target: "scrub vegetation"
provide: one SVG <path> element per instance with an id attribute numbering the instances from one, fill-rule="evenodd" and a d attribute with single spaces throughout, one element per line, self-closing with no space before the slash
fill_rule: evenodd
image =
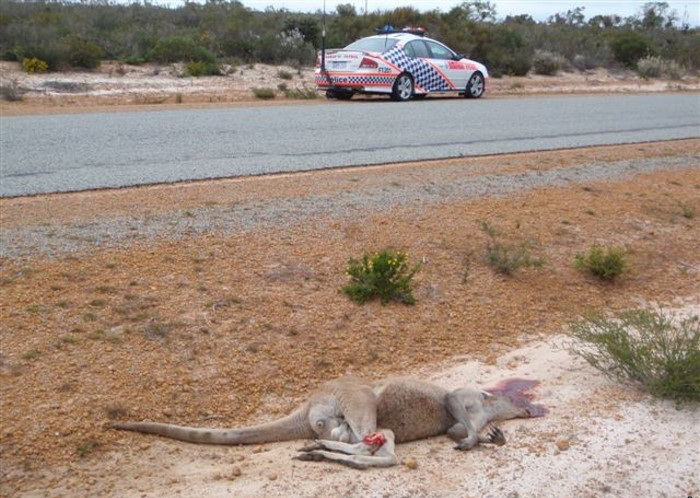
<path id="1" fill-rule="evenodd" d="M 48 1 L 31 2 L 0 0 L 2 28 L 0 32 L 0 57 L 6 60 L 37 60 L 27 65 L 28 70 L 59 70 L 72 67 L 91 69 L 98 66 L 102 60 L 120 60 L 126 63 L 161 62 L 201 63 L 212 69 L 219 61 L 234 65 L 253 62 L 272 63 L 313 64 L 321 42 L 321 13 L 306 14 L 268 7 L 264 12 L 254 10 L 237 1 L 186 2 L 176 7 L 136 2 L 132 3 Z M 537 70 L 545 75 L 562 68 L 628 67 L 634 69 L 640 59 L 655 56 L 689 70 L 700 69 L 700 34 L 664 2 L 649 2 L 634 16 L 628 18 L 612 15 L 587 17 L 583 6 L 553 15 L 545 22 L 537 22 L 528 15 L 500 17 L 490 1 L 468 1 L 445 11 L 436 10 L 421 12 L 411 7 L 401 7 L 390 11 L 358 12 L 352 4 L 340 4 L 327 15 L 327 47 L 342 47 L 360 37 L 371 35 L 376 27 L 389 24 L 399 27 L 410 25 L 424 26 L 432 36 L 472 58 L 485 63 L 495 77 L 505 74 L 524 75 L 537 63 Z"/>
<path id="2" fill-rule="evenodd" d="M 415 274 L 419 270 L 419 266 L 411 266 L 405 253 L 385 250 L 374 253 L 366 253 L 361 260 L 350 259 L 346 271 L 351 280 L 350 284 L 346 285 L 342 289 L 352 300 L 359 304 L 377 298 L 384 304 L 395 301 L 410 305 L 416 303 L 413 295 L 412 280 Z"/>
<path id="3" fill-rule="evenodd" d="M 700 401 L 700 316 L 684 318 L 648 310 L 634 310 L 610 319 L 600 316 L 591 316 L 571 325 L 574 340 L 570 347 L 571 351 L 608 376 L 617 379 L 641 384 L 653 395 L 677 400 Z"/>

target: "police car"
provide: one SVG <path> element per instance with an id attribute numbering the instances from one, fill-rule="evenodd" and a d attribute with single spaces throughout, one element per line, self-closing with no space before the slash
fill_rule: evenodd
<path id="1" fill-rule="evenodd" d="M 435 93 L 448 93 L 462 95 L 468 98 L 479 98 L 485 93 L 488 72 L 485 66 L 475 61 L 465 58 L 438 41 L 426 37 L 423 28 L 408 28 L 398 31 L 388 26 L 378 31 L 377 35 L 360 39 L 343 49 L 327 50 L 317 60 L 315 75 L 317 88 L 326 92 L 327 98 L 349 99 L 356 94 L 389 94 L 394 101 L 405 101 Z"/>

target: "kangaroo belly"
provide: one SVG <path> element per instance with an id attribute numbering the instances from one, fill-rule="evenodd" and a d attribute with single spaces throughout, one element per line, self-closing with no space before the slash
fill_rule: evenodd
<path id="1" fill-rule="evenodd" d="M 377 389 L 378 400 L 377 415 L 377 424 L 379 428 L 387 428 L 392 430 L 398 443 L 431 437 L 445 433 L 454 422 L 445 405 L 445 398 L 447 391 L 437 386 L 416 380 L 403 378 L 388 381 Z"/>

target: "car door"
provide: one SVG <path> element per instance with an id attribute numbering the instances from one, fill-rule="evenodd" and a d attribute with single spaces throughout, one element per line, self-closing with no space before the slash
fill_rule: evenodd
<path id="1" fill-rule="evenodd" d="M 408 42 L 405 47 L 404 51 L 409 61 L 405 68 L 413 77 L 420 93 L 427 92 L 432 92 L 449 91 L 451 87 L 447 77 L 444 73 L 441 68 L 435 65 L 431 57 L 431 53 L 425 40 L 419 39 Z"/>
<path id="2" fill-rule="evenodd" d="M 471 72 L 467 69 L 467 65 L 461 61 L 456 59 L 456 55 L 450 49 L 443 45 L 433 41 L 425 40 L 425 42 L 430 51 L 430 62 L 442 71 L 445 76 L 451 83 L 456 90 L 463 90 L 466 86 L 468 78 Z"/>

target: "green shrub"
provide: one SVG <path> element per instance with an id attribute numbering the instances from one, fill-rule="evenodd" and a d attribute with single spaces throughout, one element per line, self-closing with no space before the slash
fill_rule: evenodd
<path id="1" fill-rule="evenodd" d="M 266 100 L 274 99 L 277 96 L 274 90 L 270 88 L 252 88 L 252 91 L 255 97 L 259 99 Z"/>
<path id="2" fill-rule="evenodd" d="M 611 378 L 639 383 L 653 395 L 678 400 L 700 401 L 700 317 L 682 318 L 646 310 L 636 310 L 620 314 L 614 321 L 600 316 L 591 316 L 571 325 L 571 333 L 574 340 L 568 345 L 571 351 Z"/>
<path id="3" fill-rule="evenodd" d="M 616 61 L 630 68 L 635 68 L 638 60 L 644 56 L 654 55 L 655 51 L 653 43 L 644 35 L 635 31 L 625 31 L 615 34 L 610 41 L 610 47 Z"/>
<path id="4" fill-rule="evenodd" d="M 145 63 L 146 62 L 144 58 L 134 55 L 130 55 L 123 58 L 123 62 L 126 64 L 131 65 L 140 65 Z"/>
<path id="5" fill-rule="evenodd" d="M 205 76 L 220 76 L 221 72 L 220 67 L 218 63 L 211 63 L 200 61 L 195 61 L 187 64 L 186 69 L 186 73 L 190 76 L 196 77 Z"/>
<path id="6" fill-rule="evenodd" d="M 49 67 L 47 63 L 41 59 L 35 58 L 26 58 L 22 60 L 22 67 L 25 72 L 30 73 L 42 73 L 48 71 Z"/>
<path id="7" fill-rule="evenodd" d="M 149 58 L 154 61 L 163 63 L 184 62 L 204 62 L 213 64 L 217 61 L 215 55 L 205 48 L 195 43 L 192 39 L 179 37 L 173 37 L 160 39 L 149 53 Z"/>
<path id="8" fill-rule="evenodd" d="M 383 250 L 379 252 L 365 254 L 361 260 L 350 259 L 346 271 L 347 275 L 351 278 L 351 283 L 341 289 L 354 301 L 360 304 L 378 297 L 383 305 L 391 301 L 395 301 L 407 304 L 414 304 L 415 300 L 412 294 L 412 286 L 411 282 L 415 274 L 419 270 L 419 266 L 410 267 L 406 253 Z"/>
<path id="9" fill-rule="evenodd" d="M 549 52 L 538 52 L 533 59 L 533 69 L 536 74 L 550 76 L 555 75 L 563 68 L 563 60 L 561 56 L 558 56 Z"/>
<path id="10" fill-rule="evenodd" d="M 613 281 L 628 270 L 628 264 L 624 252 L 618 249 L 612 248 L 605 250 L 599 246 L 594 245 L 585 255 L 577 255 L 575 261 L 576 268 L 580 270 L 587 271 L 600 279 Z"/>
<path id="11" fill-rule="evenodd" d="M 94 69 L 100 66 L 101 62 L 102 50 L 95 44 L 87 40 L 75 37 L 69 37 L 65 44 L 66 60 L 70 66 L 78 68 Z"/>

